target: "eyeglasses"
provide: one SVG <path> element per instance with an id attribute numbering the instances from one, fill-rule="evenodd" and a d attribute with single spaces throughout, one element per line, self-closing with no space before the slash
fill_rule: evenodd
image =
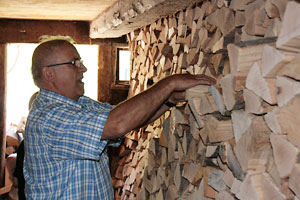
<path id="1" fill-rule="evenodd" d="M 48 65 L 47 67 L 50 67 L 62 65 L 71 64 L 78 68 L 80 68 L 83 64 L 83 60 L 79 58 L 77 58 L 69 62 L 60 63 Z"/>

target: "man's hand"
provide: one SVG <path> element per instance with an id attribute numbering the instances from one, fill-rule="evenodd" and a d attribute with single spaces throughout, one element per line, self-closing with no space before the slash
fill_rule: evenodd
<path id="1" fill-rule="evenodd" d="M 174 89 L 175 92 L 181 91 L 181 92 L 186 90 L 197 85 L 212 85 L 216 83 L 216 80 L 213 78 L 202 74 L 198 75 L 186 74 L 178 74 L 174 75 L 169 77 L 167 77 L 171 79 Z"/>
<path id="2" fill-rule="evenodd" d="M 185 100 L 185 90 L 197 85 L 212 85 L 216 83 L 215 79 L 205 75 L 201 75 L 181 74 L 177 74 L 179 75 L 175 75 L 172 77 L 176 80 L 173 80 L 175 85 L 175 90 L 170 96 L 168 99 L 168 101 L 175 104 L 179 102 L 184 102 Z"/>

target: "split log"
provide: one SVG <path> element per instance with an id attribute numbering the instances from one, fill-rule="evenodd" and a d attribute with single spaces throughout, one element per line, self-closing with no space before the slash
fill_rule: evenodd
<path id="1" fill-rule="evenodd" d="M 216 169 L 212 169 L 209 171 L 208 178 L 208 184 L 217 191 L 219 192 L 226 189 L 226 186 L 223 180 L 224 172 L 221 170 Z"/>
<path id="2" fill-rule="evenodd" d="M 287 105 L 286 105 L 280 109 L 279 122 L 281 128 L 284 133 L 287 133 L 287 136 L 288 140 L 299 148 L 300 148 L 300 139 L 299 134 L 300 126 L 299 122 L 300 104 L 300 95 L 298 95 L 289 101 Z"/>
<path id="3" fill-rule="evenodd" d="M 266 112 L 263 106 L 263 102 L 262 98 L 258 96 L 253 92 L 251 90 L 245 89 L 243 91 L 243 96 L 245 103 L 245 111 L 249 113 L 257 114 L 261 114 L 265 112 Z"/>
<path id="4" fill-rule="evenodd" d="M 224 103 L 226 107 L 227 110 L 232 110 L 236 102 L 235 101 L 235 92 L 233 87 L 233 83 L 232 76 L 231 74 L 227 74 L 227 75 L 221 78 L 220 83 L 223 93 Z"/>
<path id="5" fill-rule="evenodd" d="M 203 118 L 204 124 L 204 126 L 202 131 L 207 133 L 209 141 L 210 142 L 212 143 L 217 142 L 225 141 L 230 139 L 233 138 L 233 131 L 232 124 L 231 120 L 226 120 L 218 121 L 215 117 L 211 116 L 206 116 Z"/>
<path id="6" fill-rule="evenodd" d="M 247 113 L 242 110 L 235 110 L 237 111 L 233 111 L 231 115 L 233 125 L 233 129 L 234 133 L 235 141 L 238 142 L 242 136 L 249 128 L 252 122 L 252 119 L 255 117 L 252 115 Z"/>
<path id="7" fill-rule="evenodd" d="M 245 17 L 244 12 L 240 11 L 236 11 L 235 16 L 235 26 L 237 27 L 245 25 Z M 241 2 L 243 1 L 239 1 L 237 2 Z"/>
<path id="8" fill-rule="evenodd" d="M 225 190 L 221 191 L 216 195 L 216 200 L 234 200 L 234 198 L 230 193 Z"/>
<path id="9" fill-rule="evenodd" d="M 229 170 L 231 169 L 227 169 L 224 174 L 223 176 L 223 180 L 227 187 L 231 188 L 233 184 L 235 178 L 234 177 L 231 171 Z"/>
<path id="10" fill-rule="evenodd" d="M 289 78 L 285 77 L 278 76 L 276 81 L 277 91 L 277 96 L 278 106 L 281 107 L 283 106 L 294 97 L 299 94 L 300 94 L 300 82 Z"/>
<path id="11" fill-rule="evenodd" d="M 279 76 L 286 76 L 294 79 L 300 81 L 300 64 L 299 66 L 300 60 L 300 55 L 297 56 L 282 68 L 278 73 Z"/>
<path id="12" fill-rule="evenodd" d="M 273 133 L 270 137 L 270 141 L 272 146 L 274 158 L 277 168 L 281 178 L 285 178 L 289 176 L 290 175 L 293 168 L 296 163 L 297 153 L 298 155 L 298 149 L 284 138 L 283 136 L 277 135 L 273 135 Z"/>
<path id="13" fill-rule="evenodd" d="M 232 185 L 232 190 L 234 188 L 235 180 L 240 179 L 238 180 L 243 180 L 245 175 L 237 158 L 232 149 L 231 144 L 230 146 L 229 142 L 225 142 L 226 156 L 226 161 L 230 170 L 231 170 L 233 174 L 237 179 L 235 179 Z"/>
<path id="14" fill-rule="evenodd" d="M 260 63 L 254 63 L 249 72 L 247 76 L 246 83 L 246 88 L 252 91 L 260 97 L 270 104 L 275 104 L 277 103 L 276 94 L 276 88 L 275 83 L 276 85 L 276 79 L 274 78 L 263 78 L 262 74 L 261 73 L 261 68 L 259 64 Z"/>
<path id="15" fill-rule="evenodd" d="M 275 19 L 270 19 L 270 25 L 269 25 L 264 37 L 278 37 L 278 36 L 280 32 L 282 23 L 280 19 L 278 18 L 273 18 Z"/>
<path id="16" fill-rule="evenodd" d="M 227 46 L 228 50 L 228 54 L 230 59 L 230 66 L 231 72 L 233 76 L 247 76 L 248 73 L 250 69 L 255 62 L 261 61 L 264 44 L 268 44 L 276 42 L 275 38 L 267 38 L 260 40 L 252 41 L 230 44 Z"/>
<path id="17" fill-rule="evenodd" d="M 225 36 L 235 29 L 234 20 L 234 13 L 228 8 L 223 7 L 220 9 L 218 9 L 213 13 L 208 16 L 207 15 L 207 20 L 210 24 L 214 25 L 219 28 L 224 36 Z"/>
<path id="18" fill-rule="evenodd" d="M 280 69 L 288 63 L 294 58 L 295 58 L 296 54 L 291 52 L 281 51 L 277 49 L 276 49 L 274 45 L 265 45 L 262 54 L 262 73 L 263 77 L 275 77 L 278 73 Z"/>
<path id="19" fill-rule="evenodd" d="M 273 0 L 267 0 L 264 2 L 264 6 L 267 14 L 270 18 L 275 18 L 280 17 L 279 11 L 277 7 L 276 6 L 275 4 L 274 6 Z"/>
<path id="20" fill-rule="evenodd" d="M 280 191 L 272 182 L 272 180 L 270 176 L 266 173 L 262 173 L 262 174 L 249 175 L 246 179 L 242 184 L 239 192 L 237 195 L 238 198 L 243 199 L 271 199 L 282 200 L 286 199 L 285 197 Z"/>
<path id="21" fill-rule="evenodd" d="M 254 36 L 258 35 L 263 36 L 264 36 L 265 33 L 267 29 L 268 28 L 264 26 L 264 21 L 267 16 L 265 11 L 264 2 L 263 0 L 256 0 L 245 7 L 245 16 L 246 20 L 245 25 L 243 30 L 248 34 Z"/>
<path id="22" fill-rule="evenodd" d="M 246 5 L 247 4 L 243 1 L 239 0 L 231 0 L 230 4 L 230 8 L 236 11 L 239 10 L 244 10 Z"/>
<path id="23" fill-rule="evenodd" d="M 231 193 L 232 193 L 236 195 L 240 190 L 242 182 L 240 180 L 236 179 L 234 179 L 234 181 L 232 185 L 231 190 L 230 189 Z"/>
<path id="24" fill-rule="evenodd" d="M 299 18 L 300 16 L 299 9 L 300 11 L 300 4 L 296 2 L 292 1 L 287 4 L 286 9 L 282 23 L 282 27 L 276 43 L 276 47 L 280 49 L 284 49 L 284 50 L 296 52 L 300 52 L 300 24 L 299 20 L 294 20 Z"/>
<path id="25" fill-rule="evenodd" d="M 219 112 L 223 115 L 225 112 L 225 106 L 223 100 L 223 98 L 215 86 L 214 87 L 213 85 L 209 87 L 209 92 L 212 96 L 214 101 L 217 106 Z"/>
<path id="26" fill-rule="evenodd" d="M 289 181 L 289 187 L 291 188 L 298 198 L 299 200 L 300 198 L 300 186 L 299 182 L 300 178 L 300 164 L 295 164 L 295 165 L 291 173 L 291 175 Z"/>
<path id="27" fill-rule="evenodd" d="M 277 134 L 281 134 L 283 133 L 280 126 L 279 121 L 280 109 L 277 107 L 275 107 L 272 111 L 268 112 L 265 116 L 264 114 L 264 119 L 266 122 L 268 126 L 272 131 L 272 132 Z"/>
<path id="28" fill-rule="evenodd" d="M 261 116 L 256 116 L 253 120 L 251 125 L 248 129 L 242 136 L 234 148 L 234 151 L 241 166 L 245 173 L 248 169 L 248 162 L 249 160 L 254 158 L 258 158 L 262 160 L 267 160 L 270 155 L 272 154 L 270 142 L 269 144 L 269 137 L 270 131 L 263 120 Z"/>

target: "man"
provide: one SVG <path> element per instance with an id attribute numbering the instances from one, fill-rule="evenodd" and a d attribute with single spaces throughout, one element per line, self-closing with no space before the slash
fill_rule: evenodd
<path id="1" fill-rule="evenodd" d="M 24 175 L 26 183 L 25 190 L 27 200 L 28 199 L 114 199 L 113 190 L 105 146 L 111 141 L 119 138 L 130 131 L 141 127 L 155 120 L 169 108 L 164 102 L 168 100 L 172 103 L 183 100 L 185 90 L 199 84 L 214 84 L 215 80 L 203 75 L 179 75 L 169 76 L 142 93 L 114 107 L 108 104 L 97 102 L 83 96 L 84 92 L 83 73 L 87 70 L 80 60 L 80 56 L 72 44 L 64 40 L 54 40 L 40 44 L 33 53 L 32 62 L 32 73 L 34 82 L 40 89 L 27 120 L 25 138 L 25 150 Z"/>

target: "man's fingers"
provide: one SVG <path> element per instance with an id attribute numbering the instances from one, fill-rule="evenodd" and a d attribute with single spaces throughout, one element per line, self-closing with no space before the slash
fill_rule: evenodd
<path id="1" fill-rule="evenodd" d="M 202 74 L 198 74 L 200 75 L 196 75 L 196 78 L 201 80 L 202 81 L 203 81 L 202 85 L 203 84 L 211 85 L 216 84 L 216 80 L 213 78 L 209 76 Z"/>

